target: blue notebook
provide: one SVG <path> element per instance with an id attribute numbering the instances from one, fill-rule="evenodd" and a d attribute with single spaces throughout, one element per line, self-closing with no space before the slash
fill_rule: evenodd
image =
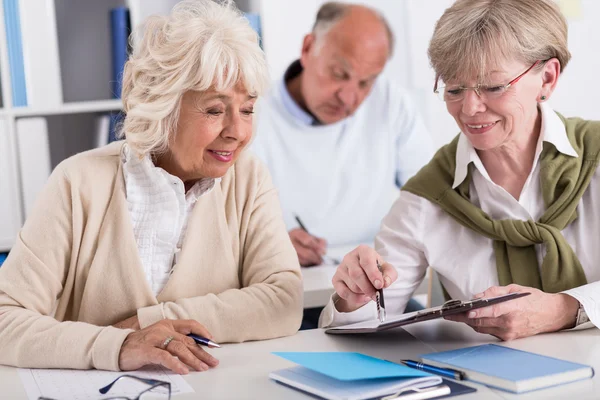
<path id="1" fill-rule="evenodd" d="M 465 373 L 466 379 L 500 389 L 516 393 L 521 393 L 590 378 L 594 375 L 593 368 L 589 366 L 540 355 L 493 344 L 488 344 L 449 351 L 427 354 L 420 356 L 424 363 L 436 366 L 460 370 Z"/>

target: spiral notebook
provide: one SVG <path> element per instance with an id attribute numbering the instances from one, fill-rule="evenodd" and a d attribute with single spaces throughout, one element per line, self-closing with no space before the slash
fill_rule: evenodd
<path id="1" fill-rule="evenodd" d="M 275 371 L 269 374 L 270 378 L 281 384 L 321 398 L 335 400 L 358 400 L 378 398 L 411 398 L 428 399 L 452 396 L 475 391 L 475 389 L 452 381 L 444 380 L 440 377 L 399 364 L 358 353 L 346 352 L 288 352 L 286 353 L 272 353 L 300 365 L 294 367 Z"/>

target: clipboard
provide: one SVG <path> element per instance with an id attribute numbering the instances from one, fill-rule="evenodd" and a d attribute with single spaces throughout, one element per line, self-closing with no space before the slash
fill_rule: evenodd
<path id="1" fill-rule="evenodd" d="M 387 321 L 380 323 L 379 320 L 371 320 L 352 324 L 329 328 L 324 331 L 328 334 L 362 334 L 382 331 L 415 323 L 444 317 L 450 315 L 463 313 L 468 311 L 519 298 L 529 295 L 531 293 L 525 292 L 519 292 L 488 298 L 474 299 L 469 301 L 455 300 L 449 300 L 441 306 L 434 307 L 392 317 Z"/>

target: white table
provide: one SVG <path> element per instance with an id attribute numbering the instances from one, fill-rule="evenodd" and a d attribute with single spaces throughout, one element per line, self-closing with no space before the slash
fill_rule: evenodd
<path id="1" fill-rule="evenodd" d="M 185 378 L 197 393 L 175 396 L 173 400 L 209 399 L 213 400 L 228 399 L 275 399 L 308 400 L 313 398 L 280 385 L 268 379 L 269 372 L 295 365 L 270 353 L 276 351 L 356 351 L 393 361 L 408 358 L 416 358 L 420 354 L 497 341 L 493 337 L 477 334 L 465 325 L 441 320 L 434 320 L 406 327 L 406 331 L 399 329 L 366 336 L 348 336 L 328 335 L 320 330 L 303 331 L 293 336 L 273 340 L 225 345 L 222 349 L 210 350 L 220 361 L 220 366 L 204 373 L 191 373 Z M 566 332 L 543 335 L 514 341 L 506 344 L 511 347 L 591 365 L 600 373 L 600 331 L 596 329 L 582 331 Z M 535 399 L 554 400 L 575 399 L 580 400 L 600 398 L 600 378 L 597 374 L 595 378 L 517 396 L 475 384 L 478 392 L 458 397 L 462 400 L 495 399 L 528 400 Z M 15 368 L 0 366 L 0 399 L 23 400 L 27 398 Z"/>

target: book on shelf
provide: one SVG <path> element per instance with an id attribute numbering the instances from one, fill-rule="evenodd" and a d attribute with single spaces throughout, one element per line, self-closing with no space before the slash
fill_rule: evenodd
<path id="1" fill-rule="evenodd" d="M 0 157 L 0 222 L 0 248 L 4 250 L 11 247 L 21 226 L 20 205 L 20 190 L 18 180 L 17 167 L 10 137 L 9 127 L 6 119 L 0 118 Z"/>
<path id="2" fill-rule="evenodd" d="M 121 98 L 123 72 L 129 53 L 129 36 L 131 32 L 130 14 L 128 8 L 124 7 L 118 7 L 110 10 L 111 41 L 112 67 L 112 84 L 111 91 L 114 98 Z"/>
<path id="3" fill-rule="evenodd" d="M 20 118 L 16 120 L 16 132 L 19 161 L 21 173 L 21 180 L 24 210 L 24 214 L 26 218 L 32 208 L 37 196 L 44 186 L 51 173 L 50 149 L 48 133 L 48 128 L 46 119 L 42 117 L 32 117 L 30 118 Z"/>
<path id="4" fill-rule="evenodd" d="M 95 131 L 94 144 L 95 148 L 101 147 L 106 145 L 109 143 L 110 127 L 110 114 L 103 114 L 96 117 L 95 124 Z"/>
<path id="5" fill-rule="evenodd" d="M 117 137 L 118 131 L 120 130 L 124 117 L 124 112 L 110 112 L 112 113 L 103 114 L 97 117 L 96 118 L 96 122 L 94 144 L 96 148 L 101 147 L 119 139 Z"/>
<path id="6" fill-rule="evenodd" d="M 19 0 L 20 21 L 26 94 L 26 105 L 33 108 L 49 108 L 59 106 L 63 101 L 61 74 L 55 4 L 53 0 Z"/>
<path id="7" fill-rule="evenodd" d="M 134 32 L 133 41 L 135 44 L 142 38 L 138 36 L 142 33 L 139 29 L 144 20 L 151 15 L 169 15 L 172 9 L 180 0 L 127 0 L 126 5 L 130 11 L 130 16 L 131 26 Z"/>
<path id="8" fill-rule="evenodd" d="M 20 17 L 19 0 L 3 0 L 4 26 L 6 35 L 8 55 L 9 71 L 11 87 L 12 103 L 13 107 L 18 107 L 27 106 L 27 97 L 24 66 Z"/>
<path id="9" fill-rule="evenodd" d="M 558 359 L 494 344 L 488 344 L 454 350 L 421 355 L 422 362 L 438 367 L 456 369 L 464 372 L 466 379 L 504 390 L 516 393 L 521 393 L 590 378 L 594 375 L 593 367 Z"/>
<path id="10" fill-rule="evenodd" d="M 16 107 L 28 106 L 33 107 L 50 107 L 60 105 L 62 101 L 62 88 L 54 0 L 4 0 L 3 5 L 8 52 L 12 99 L 12 105 Z"/>

